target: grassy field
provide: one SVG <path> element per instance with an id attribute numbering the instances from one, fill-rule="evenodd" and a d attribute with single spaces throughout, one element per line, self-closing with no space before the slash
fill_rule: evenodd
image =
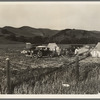
<path id="1" fill-rule="evenodd" d="M 96 93 L 100 92 L 100 85 L 99 87 L 100 81 L 100 70 L 99 65 L 100 67 L 99 59 L 95 60 L 94 58 L 89 57 L 81 61 L 80 60 L 79 69 L 79 80 L 77 80 L 76 74 L 77 76 L 75 63 L 71 65 L 68 66 L 68 64 L 74 61 L 75 61 L 75 57 L 62 56 L 58 57 L 50 58 L 45 58 L 47 57 L 37 59 L 33 58 L 34 59 L 24 56 L 26 55 L 20 54 L 21 49 L 22 51 L 24 47 L 25 49 L 25 44 L 10 44 L 6 45 L 6 44 L 0 46 L 0 75 L 1 93 L 5 94 L 7 92 L 6 89 L 6 62 L 5 60 L 8 56 L 10 59 L 11 66 L 10 64 L 11 69 L 12 93 L 15 94 L 98 94 Z M 67 48 L 70 45 L 66 45 Z"/>
<path id="2" fill-rule="evenodd" d="M 44 76 L 39 77 L 38 80 L 37 80 L 34 82 L 35 79 L 31 79 L 28 81 L 24 82 L 20 85 L 16 86 L 14 90 L 14 93 L 18 94 L 22 93 L 20 94 L 98 94 L 99 91 L 100 93 L 100 85 L 99 87 L 100 81 L 100 70 L 99 68 L 100 64 L 94 63 L 95 64 L 91 63 L 93 64 L 85 64 L 83 67 L 83 64 L 80 64 L 80 70 L 79 77 L 79 81 L 76 80 L 76 78 L 75 65 L 67 67 L 68 66 L 64 66 L 67 68 L 61 68 L 56 71 L 53 72 Z M 41 68 L 40 70 L 42 71 Z M 45 72 L 45 69 L 44 70 Z"/>

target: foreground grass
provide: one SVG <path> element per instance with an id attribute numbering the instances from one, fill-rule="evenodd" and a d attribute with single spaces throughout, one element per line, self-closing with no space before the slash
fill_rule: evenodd
<path id="1" fill-rule="evenodd" d="M 20 50 L 22 50 L 22 48 L 20 45 L 18 49 L 16 46 L 12 47 L 12 45 L 5 48 L 5 46 L 1 46 L 0 51 L 0 61 L 1 59 L 0 65 L 0 69 L 4 69 L 5 70 L 0 70 L 0 83 L 2 87 L 2 93 L 6 94 L 6 87 L 4 87 L 6 84 L 6 75 L 5 58 L 8 57 L 10 58 L 11 62 L 11 71 L 12 89 L 12 93 L 15 94 L 98 94 L 96 93 L 100 92 L 100 85 L 99 87 L 100 81 L 100 67 L 99 69 L 100 64 L 98 63 L 80 63 L 80 67 L 79 70 L 80 72 L 79 77 L 79 81 L 76 80 L 76 71 L 75 64 L 68 66 L 64 64 L 67 63 L 72 62 L 74 58 L 62 57 L 48 58 L 36 59 L 32 59 L 28 58 L 23 55 L 20 54 Z M 65 67 L 61 68 L 63 67 L 59 67 L 63 65 Z"/>
<path id="2" fill-rule="evenodd" d="M 34 79 L 31 78 L 29 81 L 25 82 L 24 82 L 20 85 L 16 86 L 14 89 L 14 93 L 17 94 L 98 94 L 96 93 L 100 92 L 100 86 L 99 88 L 100 80 L 100 76 L 99 78 L 100 72 L 99 67 L 100 65 L 98 64 L 87 64 L 84 66 L 80 66 L 80 72 L 79 81 L 76 80 L 75 66 L 70 66 L 66 68 L 57 70 L 58 71 L 52 72 L 52 73 L 39 78 L 38 80 L 34 82 Z M 65 83 L 65 87 L 64 85 Z M 66 86 L 67 85 L 69 86 Z"/>

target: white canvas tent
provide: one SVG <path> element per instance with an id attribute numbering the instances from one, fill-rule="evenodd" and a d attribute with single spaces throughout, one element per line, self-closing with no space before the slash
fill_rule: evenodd
<path id="1" fill-rule="evenodd" d="M 32 46 L 32 44 L 30 43 L 26 43 L 26 49 L 30 49 Z"/>
<path id="2" fill-rule="evenodd" d="M 78 50 L 78 54 L 81 54 L 89 51 L 89 49 L 84 47 L 83 47 Z"/>
<path id="3" fill-rule="evenodd" d="M 92 49 L 90 53 L 92 57 L 100 57 L 100 43 L 99 41 L 93 50 Z"/>
<path id="4" fill-rule="evenodd" d="M 90 46 L 86 45 L 80 48 L 76 48 L 74 54 L 80 54 L 78 55 L 85 53 L 89 51 L 89 47 Z"/>
<path id="5" fill-rule="evenodd" d="M 49 47 L 51 51 L 56 51 L 58 55 L 60 55 L 60 51 L 61 51 L 59 47 L 56 43 L 49 43 L 47 47 Z"/>

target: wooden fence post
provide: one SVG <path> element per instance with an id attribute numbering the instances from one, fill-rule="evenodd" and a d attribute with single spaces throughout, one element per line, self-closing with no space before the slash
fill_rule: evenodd
<path id="1" fill-rule="evenodd" d="M 76 55 L 76 66 L 75 64 L 76 70 L 76 81 L 78 84 L 79 78 L 79 57 L 80 56 Z"/>
<path id="2" fill-rule="evenodd" d="M 10 75 L 10 63 L 9 58 L 6 58 L 6 71 L 7 83 L 7 94 L 10 94 L 11 92 L 11 88 Z"/>

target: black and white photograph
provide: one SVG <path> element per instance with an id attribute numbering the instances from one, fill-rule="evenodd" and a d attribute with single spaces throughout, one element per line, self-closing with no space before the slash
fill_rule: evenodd
<path id="1" fill-rule="evenodd" d="M 78 2 L 80 1 L 74 2 L 51 2 L 53 1 L 45 2 L 47 1 L 41 2 L 9 2 L 0 2 L 0 95 L 10 95 L 19 94 L 23 95 L 24 94 L 28 95 L 29 94 L 34 95 L 38 94 L 57 95 L 100 95 L 100 2 Z"/>

